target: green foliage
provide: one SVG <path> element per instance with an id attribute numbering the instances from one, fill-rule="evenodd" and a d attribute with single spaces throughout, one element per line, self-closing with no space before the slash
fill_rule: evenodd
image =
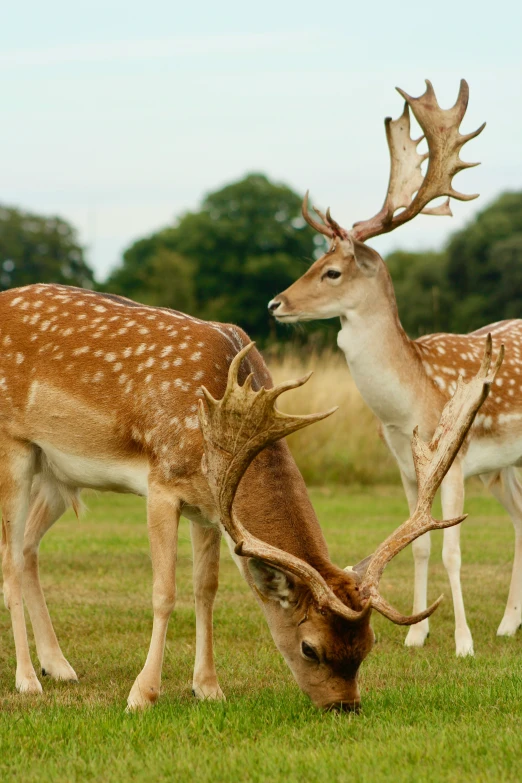
<path id="1" fill-rule="evenodd" d="M 459 305 L 453 309 L 452 330 L 466 332 L 492 322 L 508 318 L 522 316 L 521 290 L 522 286 L 522 193 L 505 193 L 478 215 L 473 222 L 453 236 L 448 245 L 448 282 L 458 298 Z"/>
<path id="2" fill-rule="evenodd" d="M 124 254 L 123 265 L 114 271 L 105 285 L 108 290 L 140 300 L 184 310 L 201 318 L 238 323 L 257 339 L 266 339 L 274 327 L 267 311 L 267 303 L 274 295 L 283 290 L 304 272 L 321 240 L 300 216 L 301 198 L 285 185 L 273 183 L 261 174 L 252 174 L 243 179 L 207 196 L 198 212 L 185 214 L 175 227 L 165 229 L 132 245 Z M 173 273 L 175 279 L 168 283 Z"/>
<path id="3" fill-rule="evenodd" d="M 65 221 L 57 217 L 45 217 L 25 212 L 15 208 L 0 207 L 0 290 L 16 287 L 38 282 L 50 282 L 81 286 L 82 287 L 93 288 L 93 273 L 85 261 L 82 249 L 78 243 L 75 230 Z"/>
<path id="4" fill-rule="evenodd" d="M 388 256 L 386 260 L 393 280 L 401 322 L 409 335 L 415 337 L 425 334 L 451 330 L 451 318 L 453 298 L 447 279 L 447 258 L 445 254 L 432 252 L 418 253 L 396 251 Z"/>

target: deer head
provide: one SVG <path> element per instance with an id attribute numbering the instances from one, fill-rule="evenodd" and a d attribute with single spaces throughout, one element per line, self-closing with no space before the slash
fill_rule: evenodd
<path id="1" fill-rule="evenodd" d="M 379 254 L 364 244 L 365 240 L 391 231 L 420 214 L 451 216 L 450 198 L 466 201 L 476 198 L 478 194 L 468 195 L 456 191 L 452 185 L 453 176 L 464 169 L 479 164 L 460 161 L 459 153 L 465 143 L 482 133 L 485 123 L 474 132 L 462 135 L 459 128 L 467 107 L 469 96 L 469 85 L 462 79 L 457 100 L 452 108 L 444 110 L 439 107 L 432 85 L 426 80 L 427 90 L 420 97 L 414 98 L 398 88 L 405 100 L 404 111 L 398 119 L 385 118 L 385 127 L 390 156 L 390 175 L 387 194 L 381 209 L 373 218 L 355 223 L 351 230 L 341 227 L 332 217 L 328 208 L 325 214 L 315 209 L 320 221 L 309 214 L 307 192 L 301 213 L 310 226 L 330 239 L 329 249 L 300 279 L 269 303 L 269 310 L 279 321 L 290 322 L 336 317 L 365 306 L 375 310 L 377 298 L 383 294 L 389 297 L 391 290 L 389 275 Z M 415 140 L 410 137 L 410 108 L 425 134 Z M 448 199 L 438 207 L 428 207 L 430 201 L 445 195 Z M 425 137 L 429 151 L 421 155 L 417 148 Z M 426 173 L 422 174 L 421 165 L 427 158 L 428 162 Z"/>
<path id="2" fill-rule="evenodd" d="M 206 402 L 199 400 L 199 420 L 204 442 L 203 469 L 224 528 L 234 545 L 236 555 L 245 559 L 250 582 L 259 596 L 273 637 L 301 688 L 317 706 L 326 709 L 357 709 L 360 701 L 357 679 L 358 668 L 373 646 L 373 633 L 368 622 L 373 608 L 395 623 L 407 625 L 416 623 L 432 614 L 440 602 L 441 597 L 425 611 L 413 616 L 403 616 L 380 595 L 379 582 L 385 567 L 396 554 L 424 532 L 457 524 L 466 517 L 437 521 L 430 515 L 433 499 L 494 379 L 502 360 L 501 354 L 494 368 L 490 370 L 492 349 L 489 337 L 479 374 L 467 384 L 460 380 L 455 395 L 445 407 L 437 430 L 430 443 L 425 443 L 414 433 L 412 447 L 418 483 L 418 502 L 414 514 L 402 525 L 362 564 L 346 572 L 330 564 L 320 572 L 311 564 L 252 535 L 234 512 L 234 500 L 239 483 L 254 458 L 268 445 L 331 414 L 333 411 L 305 416 L 291 416 L 278 411 L 274 403 L 284 391 L 301 386 L 309 377 L 284 383 L 272 389 L 252 390 L 252 375 L 248 376 L 241 387 L 238 383 L 238 370 L 242 360 L 252 348 L 252 342 L 238 353 L 230 365 L 227 387 L 222 399 L 217 400 L 203 387 Z"/>

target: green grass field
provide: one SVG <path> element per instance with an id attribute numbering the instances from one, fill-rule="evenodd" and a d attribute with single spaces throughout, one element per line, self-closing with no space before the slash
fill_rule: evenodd
<path id="1" fill-rule="evenodd" d="M 191 675 L 194 646 L 190 543 L 187 524 L 181 524 L 177 607 L 171 620 L 161 699 L 154 709 L 140 715 L 124 713 L 127 694 L 145 659 L 151 626 L 150 588 L 151 578 L 143 501 L 132 497 L 108 495 L 86 498 L 89 510 L 80 521 L 69 515 L 57 524 L 42 544 L 42 579 L 62 648 L 81 679 L 78 685 L 44 680 L 44 697 L 25 697 L 14 693 L 14 652 L 8 612 L 0 608 L 0 781 L 37 781 L 295 781 L 520 781 L 522 774 L 522 638 L 498 639 L 495 634 L 507 597 L 514 538 L 510 522 L 493 500 L 473 489 L 466 506 L 471 518 L 464 523 L 462 576 L 468 619 L 475 641 L 476 659 L 457 660 L 454 655 L 452 607 L 441 559 L 441 534 L 434 534 L 429 598 L 444 592 L 447 598 L 432 619 L 430 639 L 423 650 L 408 650 L 402 645 L 405 631 L 374 615 L 377 644 L 361 670 L 363 709 L 360 715 L 319 714 L 299 691 L 271 639 L 261 613 L 225 550 L 223 554 L 220 585 L 215 615 L 217 667 L 228 700 L 225 704 L 197 703 L 191 695 Z M 331 549 L 332 559 L 345 566 L 368 554 L 407 514 L 400 488 L 375 488 L 363 490 L 318 489 L 311 492 Z M 410 552 L 405 552 L 384 572 L 382 592 L 402 610 L 411 609 L 412 565 Z"/>

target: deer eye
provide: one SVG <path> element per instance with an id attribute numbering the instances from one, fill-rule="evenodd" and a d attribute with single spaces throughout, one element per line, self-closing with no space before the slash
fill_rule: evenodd
<path id="1" fill-rule="evenodd" d="M 304 657 L 310 660 L 314 661 L 319 662 L 319 657 L 315 649 L 310 645 L 307 642 L 303 641 L 301 646 L 301 650 Z"/>
<path id="2" fill-rule="evenodd" d="M 330 279 L 337 279 L 341 276 L 341 272 L 339 270 L 333 269 L 328 269 L 324 276 Z"/>

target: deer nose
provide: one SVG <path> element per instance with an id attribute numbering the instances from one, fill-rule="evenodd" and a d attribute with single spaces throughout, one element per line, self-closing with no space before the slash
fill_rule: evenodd
<path id="1" fill-rule="evenodd" d="M 269 312 L 273 313 L 280 307 L 281 303 L 281 302 L 274 299 L 273 299 L 269 302 L 268 306 Z"/>
<path id="2" fill-rule="evenodd" d="M 347 701 L 333 702 L 324 706 L 323 710 L 330 712 L 350 712 L 359 713 L 361 709 L 361 704 L 360 700 L 354 700 L 352 701 Z"/>

